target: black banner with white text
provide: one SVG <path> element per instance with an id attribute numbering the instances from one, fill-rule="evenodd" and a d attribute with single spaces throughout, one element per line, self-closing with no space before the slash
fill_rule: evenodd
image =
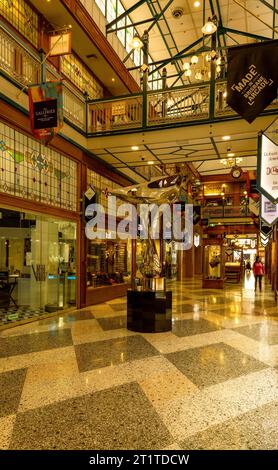
<path id="1" fill-rule="evenodd" d="M 227 92 L 227 103 L 232 108 L 241 116 L 250 123 L 277 97 L 278 75 L 278 69 L 277 65 L 278 57 L 278 40 L 228 48 Z"/>

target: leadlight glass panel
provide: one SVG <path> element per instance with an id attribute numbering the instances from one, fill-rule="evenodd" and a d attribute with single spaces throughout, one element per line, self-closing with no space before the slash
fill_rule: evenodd
<path id="1" fill-rule="evenodd" d="M 38 48 L 38 16 L 36 12 L 32 10 L 29 4 L 22 0 L 0 0 L 0 14 L 8 21 L 26 38 L 34 45 Z"/>
<path id="2" fill-rule="evenodd" d="M 31 138 L 24 135 L 4 124 L 0 122 L 0 192 L 14 195 L 20 197 L 73 211 L 77 211 L 77 166 L 76 162 Z"/>

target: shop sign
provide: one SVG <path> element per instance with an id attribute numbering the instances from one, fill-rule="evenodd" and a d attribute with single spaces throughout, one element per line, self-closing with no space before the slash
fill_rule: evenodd
<path id="1" fill-rule="evenodd" d="M 28 87 L 29 103 L 29 112 L 32 130 L 34 137 L 46 144 L 56 135 L 63 125 L 63 110 L 62 87 L 62 82 L 47 82 L 36 85 L 32 85 Z"/>
<path id="2" fill-rule="evenodd" d="M 258 151 L 257 174 L 257 187 L 260 192 L 273 203 L 278 203 L 278 145 L 266 136 L 267 129 L 266 132 L 259 136 L 258 143 Z"/>
<path id="3" fill-rule="evenodd" d="M 260 43 L 232 47 L 228 49 L 227 90 L 227 104 L 248 122 L 251 123 L 277 96 L 278 74 L 277 60 L 278 52 L 278 40 L 273 40 Z"/>
<path id="4" fill-rule="evenodd" d="M 276 222 L 278 219 L 278 205 L 275 204 L 270 201 L 263 195 L 261 195 L 261 211 L 260 216 L 263 222 L 264 222 L 269 225 L 273 226 Z"/>
<path id="5" fill-rule="evenodd" d="M 94 189 L 90 186 L 86 191 L 85 194 L 86 198 L 90 201 L 94 196 L 96 193 Z"/>
<path id="6" fill-rule="evenodd" d="M 71 31 L 66 31 L 68 32 L 55 33 L 49 36 L 49 56 L 55 56 L 71 54 Z"/>
<path id="7" fill-rule="evenodd" d="M 52 127 L 57 127 L 57 99 L 49 99 L 49 100 L 38 102 L 33 103 L 34 115 L 34 128 L 35 130 L 51 128 Z"/>

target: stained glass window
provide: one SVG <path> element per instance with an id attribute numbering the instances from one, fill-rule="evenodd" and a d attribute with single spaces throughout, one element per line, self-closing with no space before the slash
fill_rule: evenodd
<path id="1" fill-rule="evenodd" d="M 37 141 L 21 133 L 0 122 L 0 192 L 17 196 L 27 199 L 44 203 L 53 206 L 62 208 L 73 211 L 77 211 L 77 166 L 76 162 L 48 147 L 46 147 Z"/>
<path id="2" fill-rule="evenodd" d="M 38 47 L 38 16 L 36 12 L 32 10 L 29 4 L 22 0 L 0 0 L 0 14 L 8 21 L 26 38 L 30 41 L 33 45 Z"/>

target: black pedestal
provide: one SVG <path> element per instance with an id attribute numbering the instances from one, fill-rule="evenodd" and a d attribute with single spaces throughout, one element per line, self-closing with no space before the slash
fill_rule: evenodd
<path id="1" fill-rule="evenodd" d="M 161 332 L 170 331 L 172 328 L 172 291 L 143 291 L 127 290 L 127 329 L 139 332 Z"/>

